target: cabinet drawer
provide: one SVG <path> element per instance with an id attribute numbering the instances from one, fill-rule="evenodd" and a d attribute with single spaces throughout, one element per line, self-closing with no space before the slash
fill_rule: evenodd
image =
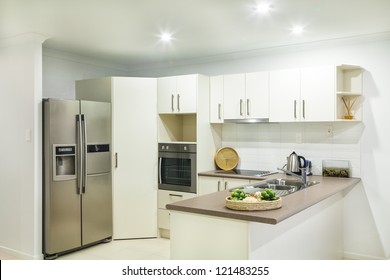
<path id="1" fill-rule="evenodd" d="M 165 208 L 166 204 L 172 203 L 186 199 L 196 197 L 196 195 L 197 194 L 172 191 L 159 190 L 158 193 L 158 208 L 163 209 Z"/>

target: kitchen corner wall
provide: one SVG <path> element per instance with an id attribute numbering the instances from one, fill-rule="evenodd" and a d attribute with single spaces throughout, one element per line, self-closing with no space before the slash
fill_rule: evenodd
<path id="1" fill-rule="evenodd" d="M 41 259 L 41 223 L 42 211 L 41 203 L 42 183 L 41 179 L 42 169 L 41 154 L 42 156 L 41 126 L 42 74 L 42 43 L 46 38 L 38 34 L 29 33 L 0 41 L 0 126 L 2 131 L 0 141 L 0 250 L 12 255 L 16 255 L 20 258 L 33 259 Z"/>

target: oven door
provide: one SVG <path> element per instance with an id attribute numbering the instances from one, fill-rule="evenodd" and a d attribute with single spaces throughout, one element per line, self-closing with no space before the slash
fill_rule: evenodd
<path id="1" fill-rule="evenodd" d="M 186 192 L 196 193 L 196 153 L 182 153 L 160 152 L 159 155 L 159 183 L 158 188 L 162 190 L 168 190 Z"/>

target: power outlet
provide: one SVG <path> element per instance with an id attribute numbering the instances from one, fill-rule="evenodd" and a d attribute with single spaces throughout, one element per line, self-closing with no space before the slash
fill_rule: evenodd
<path id="1" fill-rule="evenodd" d="M 326 135 L 329 136 L 333 136 L 333 126 L 332 125 L 328 125 L 326 128 Z"/>
<path id="2" fill-rule="evenodd" d="M 296 138 L 296 142 L 297 144 L 301 144 L 302 142 L 302 133 L 296 133 L 295 138 Z"/>

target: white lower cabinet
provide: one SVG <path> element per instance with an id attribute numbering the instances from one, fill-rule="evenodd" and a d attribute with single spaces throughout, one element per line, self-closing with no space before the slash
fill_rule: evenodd
<path id="1" fill-rule="evenodd" d="M 172 203 L 183 200 L 191 198 L 196 197 L 196 194 L 192 193 L 180 192 L 174 191 L 158 190 L 158 224 L 159 230 L 160 228 L 160 234 L 164 237 L 170 237 L 165 235 L 167 235 L 167 229 L 169 232 L 170 226 L 170 211 L 166 209 L 166 205 Z M 162 232 L 161 230 L 165 231 L 166 232 L 161 233 Z"/>
<path id="2" fill-rule="evenodd" d="M 240 179 L 232 178 L 219 177 L 203 176 L 199 176 L 198 179 L 198 195 L 203 195 L 215 192 L 232 189 L 233 188 L 248 184 L 257 180 Z"/>

